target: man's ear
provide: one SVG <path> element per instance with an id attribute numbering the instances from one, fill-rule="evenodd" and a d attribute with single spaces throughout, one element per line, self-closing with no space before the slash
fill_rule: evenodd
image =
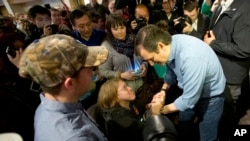
<path id="1" fill-rule="evenodd" d="M 66 78 L 66 79 L 63 84 L 65 88 L 70 90 L 71 88 L 72 90 L 73 86 L 72 78 Z"/>
<path id="2" fill-rule="evenodd" d="M 161 42 L 158 42 L 157 45 L 157 50 L 160 51 L 165 49 L 165 44 Z"/>
<path id="3" fill-rule="evenodd" d="M 164 54 L 169 52 L 170 50 L 170 44 L 168 45 L 166 45 L 162 42 L 158 42 L 157 47 L 157 49 L 158 53 L 163 52 Z"/>

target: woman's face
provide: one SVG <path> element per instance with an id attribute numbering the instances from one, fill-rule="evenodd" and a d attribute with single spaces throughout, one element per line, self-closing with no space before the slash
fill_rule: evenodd
<path id="1" fill-rule="evenodd" d="M 123 81 L 119 81 L 118 88 L 118 92 L 117 96 L 118 94 L 118 99 L 121 101 L 129 101 L 129 102 L 134 100 L 135 99 L 135 95 L 131 87 L 130 87 Z"/>
<path id="2" fill-rule="evenodd" d="M 122 25 L 124 26 L 118 25 L 120 26 L 111 27 L 111 32 L 115 39 L 120 40 L 125 40 L 126 36 L 126 26 Z"/>

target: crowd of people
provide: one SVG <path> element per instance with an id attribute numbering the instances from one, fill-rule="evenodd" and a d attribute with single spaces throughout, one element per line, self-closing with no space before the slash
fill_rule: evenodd
<path id="1" fill-rule="evenodd" d="M 18 139 L 39 141 L 72 140 L 107 140 L 111 141 L 124 140 L 146 141 L 159 140 L 180 141 L 184 140 L 201 141 L 228 141 L 232 139 L 232 132 L 238 124 L 248 124 L 247 119 L 250 107 L 250 86 L 249 82 L 250 62 L 250 21 L 248 5 L 250 4 L 249 0 L 103 0 L 101 5 L 95 0 L 90 0 L 89 4 L 79 6 L 71 11 L 63 2 L 64 10 L 34 4 L 26 13 L 17 13 L 11 17 L 0 15 L 0 104 L 1 109 L 0 124 L 0 133 L 13 132 L 17 133 Z M 6 138 L 13 134 L 7 134 Z"/>

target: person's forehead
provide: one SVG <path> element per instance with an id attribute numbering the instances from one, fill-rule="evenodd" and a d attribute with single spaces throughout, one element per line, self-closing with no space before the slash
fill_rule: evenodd
<path id="1" fill-rule="evenodd" d="M 50 19 L 50 16 L 46 14 L 37 14 L 35 18 L 38 19 Z"/>
<path id="2" fill-rule="evenodd" d="M 116 5 L 114 4 L 116 3 L 113 2 L 109 3 L 108 7 L 112 7 L 112 8 Z"/>
<path id="3" fill-rule="evenodd" d="M 91 20 L 88 15 L 83 15 L 83 16 L 77 19 L 75 19 L 75 22 L 82 23 L 86 23 L 91 22 Z"/>
<path id="4" fill-rule="evenodd" d="M 162 0 L 162 3 L 169 2 L 169 3 L 173 3 L 175 1 L 173 0 Z"/>
<path id="5" fill-rule="evenodd" d="M 146 8 L 137 8 L 136 10 L 136 14 L 147 15 L 148 15 L 148 12 Z"/>
<path id="6" fill-rule="evenodd" d="M 123 25 L 120 25 L 116 24 L 112 26 L 111 29 L 118 28 L 123 28 L 127 26 Z"/>
<path id="7" fill-rule="evenodd" d="M 128 85 L 123 81 L 119 81 L 118 84 L 118 90 L 122 89 L 126 86 Z"/>
<path id="8" fill-rule="evenodd" d="M 60 11 L 51 11 L 51 14 L 60 14 Z"/>
<path id="9" fill-rule="evenodd" d="M 146 59 L 150 58 L 150 52 L 145 49 L 143 45 L 138 45 L 137 48 L 137 50 L 139 54 L 143 59 L 148 60 Z"/>

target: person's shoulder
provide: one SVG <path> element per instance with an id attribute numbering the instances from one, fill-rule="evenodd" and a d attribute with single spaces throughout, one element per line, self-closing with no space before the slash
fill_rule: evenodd
<path id="1" fill-rule="evenodd" d="M 208 15 L 204 14 L 201 14 L 201 12 L 198 16 L 204 19 L 210 19 Z"/>
<path id="2" fill-rule="evenodd" d="M 203 41 L 196 37 L 190 35 L 182 34 L 175 34 L 177 35 L 173 35 L 172 38 L 172 44 L 173 46 L 184 47 L 186 48 L 186 46 L 194 46 L 192 47 L 193 49 L 196 48 L 198 46 L 207 46 Z"/>
<path id="3" fill-rule="evenodd" d="M 93 28 L 93 32 L 97 33 L 98 34 L 106 34 L 104 30 L 94 29 Z"/>
<path id="4" fill-rule="evenodd" d="M 93 29 L 93 32 L 96 38 L 97 36 L 99 40 L 103 41 L 106 36 L 106 32 L 102 30 L 97 29 Z"/>

